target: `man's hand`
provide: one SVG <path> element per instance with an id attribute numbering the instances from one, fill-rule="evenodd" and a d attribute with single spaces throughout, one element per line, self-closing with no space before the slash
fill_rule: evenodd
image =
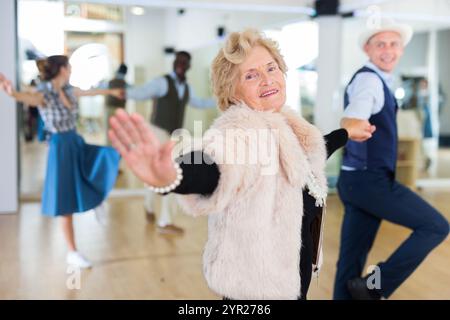
<path id="1" fill-rule="evenodd" d="M 114 89 L 110 89 L 109 95 L 110 93 L 110 95 L 115 97 L 116 98 L 123 100 L 125 99 L 125 90 L 121 88 L 116 88 Z"/>
<path id="2" fill-rule="evenodd" d="M 346 129 L 348 133 L 349 139 L 358 142 L 362 142 L 367 140 L 371 138 L 373 133 L 377 129 L 373 124 L 372 126 L 368 120 L 364 120 L 353 118 L 343 118 L 341 121 L 341 127 Z"/>

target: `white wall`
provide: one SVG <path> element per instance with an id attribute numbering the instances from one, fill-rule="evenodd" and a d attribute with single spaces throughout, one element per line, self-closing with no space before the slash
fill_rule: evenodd
<path id="1" fill-rule="evenodd" d="M 339 87 L 341 72 L 341 66 L 342 40 L 342 19 L 339 17 L 321 17 L 317 19 L 319 26 L 319 54 L 317 60 L 317 70 L 318 76 L 316 102 L 314 109 L 314 123 L 323 133 L 327 133 L 339 127 L 339 120 L 342 113 L 341 91 Z"/>
<path id="2" fill-rule="evenodd" d="M 240 31 L 248 27 L 263 29 L 269 28 L 273 26 L 281 26 L 291 21 L 297 21 L 304 17 L 294 14 L 281 14 L 253 12 L 232 12 L 217 10 L 187 9 L 184 14 L 178 17 L 178 28 L 176 43 L 180 48 L 191 49 L 199 48 L 213 43 L 217 38 L 216 33 L 217 27 L 224 26 L 228 32 L 236 31 Z"/>
<path id="3" fill-rule="evenodd" d="M 128 67 L 127 81 L 132 84 L 137 85 L 141 85 L 147 81 L 166 72 L 163 52 L 165 35 L 164 32 L 165 10 L 154 8 L 150 10 L 146 10 L 144 15 L 138 16 L 131 14 L 128 7 L 124 7 L 124 61 Z M 137 111 L 147 118 L 149 117 L 151 104 L 151 101 L 137 102 L 131 100 L 127 102 L 127 107 L 129 111 Z"/>
<path id="4" fill-rule="evenodd" d="M 18 27 L 18 33 L 20 38 L 29 39 L 33 38 L 33 43 L 41 52 L 47 56 L 65 53 L 64 52 L 64 2 L 35 1 L 18 1 L 18 12 L 20 16 L 20 23 Z"/>
<path id="5" fill-rule="evenodd" d="M 37 68 L 35 62 L 30 60 L 26 60 L 25 50 L 30 49 L 35 49 L 45 56 L 60 54 L 64 54 L 64 19 L 64 4 L 59 2 L 20 0 L 18 2 L 18 25 L 19 47 L 19 72 L 23 84 L 29 84 L 31 80 L 35 78 L 37 74 Z"/>
<path id="6" fill-rule="evenodd" d="M 2 155 L 0 158 L 0 213 L 5 213 L 16 212 L 18 209 L 18 171 L 17 128 L 16 105 L 13 99 L 0 92 L 0 144 L 2 151 Z M 2 26 L 0 29 L 0 42 L 2 45 L 2 53 L 0 61 L 0 71 L 15 83 L 16 50 L 15 29 L 16 17 L 14 0 L 4 0 L 0 2 L 0 21 L 2 21 Z"/>
<path id="7" fill-rule="evenodd" d="M 192 67 L 188 75 L 189 81 L 197 96 L 202 97 L 212 97 L 212 90 L 209 79 L 210 80 L 211 62 L 216 55 L 221 46 L 220 42 L 213 45 L 211 45 L 206 48 L 197 49 L 191 50 L 192 58 Z M 214 119 L 218 116 L 219 112 L 218 108 L 203 110 L 192 108 L 188 108 L 185 118 L 184 127 L 194 134 L 198 135 L 203 134 L 200 132 L 194 132 L 194 121 L 202 121 L 202 127 L 203 133 L 211 125 Z"/>
<path id="8" fill-rule="evenodd" d="M 130 74 L 130 79 L 134 79 L 133 71 L 136 67 L 140 67 L 144 69 L 146 78 L 151 78 L 159 75 L 165 72 L 163 52 L 165 35 L 164 31 L 165 9 L 156 9 L 146 10 L 145 15 L 139 16 L 131 14 L 129 10 L 125 9 L 125 26 L 124 37 L 125 61 L 128 65 Z"/>
<path id="9" fill-rule="evenodd" d="M 341 91 L 345 87 L 353 75 L 368 59 L 364 52 L 359 48 L 357 40 L 360 32 L 365 27 L 366 19 L 361 19 L 354 18 L 350 19 L 344 19 L 342 26 L 342 41 L 341 64 Z"/>
<path id="10" fill-rule="evenodd" d="M 396 68 L 395 73 L 399 75 L 421 75 L 426 77 L 428 72 L 427 67 L 428 40 L 429 36 L 429 32 L 416 32 L 411 41 L 404 50 L 404 54 Z"/>

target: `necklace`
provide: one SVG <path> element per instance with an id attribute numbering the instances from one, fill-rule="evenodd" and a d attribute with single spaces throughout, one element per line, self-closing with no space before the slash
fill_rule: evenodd
<path id="1" fill-rule="evenodd" d="M 308 192 L 310 195 L 316 199 L 315 203 L 316 207 L 323 207 L 325 203 L 327 195 L 327 193 L 319 184 L 316 177 L 315 176 L 311 171 L 308 175 L 306 183 L 307 187 L 309 191 Z"/>

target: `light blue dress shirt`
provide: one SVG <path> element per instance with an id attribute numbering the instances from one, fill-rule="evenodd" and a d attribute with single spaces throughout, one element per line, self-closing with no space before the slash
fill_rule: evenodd
<path id="1" fill-rule="evenodd" d="M 168 83 L 167 79 L 163 75 L 150 81 L 141 86 L 137 87 L 131 87 L 126 90 L 128 100 L 129 99 L 136 100 L 144 100 L 155 99 L 163 97 L 167 94 L 168 90 Z M 193 107 L 201 109 L 213 108 L 217 105 L 215 99 L 209 98 L 206 99 L 197 97 L 193 89 L 185 82 L 179 82 L 174 71 L 169 74 L 174 81 L 177 92 L 180 99 L 184 96 L 185 90 L 189 90 L 189 100 L 188 104 Z"/>
<path id="2" fill-rule="evenodd" d="M 370 72 L 360 72 L 355 78 L 351 84 L 347 87 L 347 92 L 349 100 L 349 104 L 344 111 L 344 117 L 355 118 L 364 120 L 368 120 L 371 116 L 380 112 L 384 105 L 384 94 L 382 82 L 378 76 Z M 388 87 L 392 89 L 393 79 L 392 75 L 381 70 L 370 61 L 365 64 L 365 66 L 375 71 L 385 82 Z"/>

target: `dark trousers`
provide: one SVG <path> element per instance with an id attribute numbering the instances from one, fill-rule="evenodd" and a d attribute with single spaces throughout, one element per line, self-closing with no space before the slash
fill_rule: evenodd
<path id="1" fill-rule="evenodd" d="M 387 298 L 405 281 L 433 249 L 445 239 L 449 232 L 449 225 L 447 220 L 436 210 L 411 190 L 396 182 L 392 173 L 384 171 L 341 171 L 338 183 L 338 191 L 345 208 L 344 220 L 342 226 L 340 248 L 334 291 L 334 299 L 352 299 L 346 286 L 348 280 L 362 276 L 363 269 L 368 255 L 380 225 L 383 219 L 408 228 L 412 230 L 411 234 L 386 261 L 378 264 L 381 277 L 381 288 L 380 293 Z"/>

